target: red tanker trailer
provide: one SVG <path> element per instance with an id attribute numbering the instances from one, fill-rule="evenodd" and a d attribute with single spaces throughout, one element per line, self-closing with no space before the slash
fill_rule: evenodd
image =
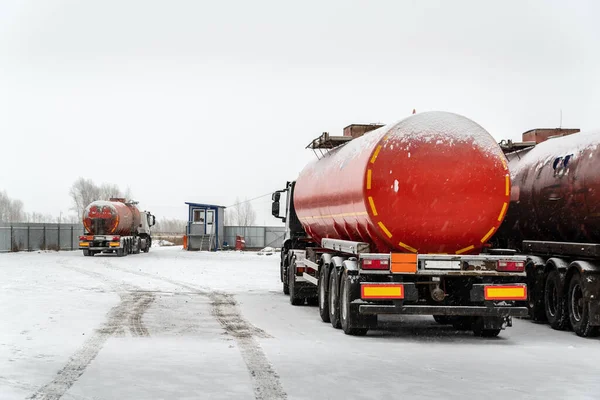
<path id="1" fill-rule="evenodd" d="M 510 183 L 506 160 L 499 146 L 483 128 L 465 117 L 443 112 L 429 112 L 411 116 L 393 125 L 350 125 L 342 137 L 325 134 L 308 144 L 320 157 L 306 167 L 295 181 L 273 195 L 273 215 L 286 221 L 286 235 L 280 266 L 284 292 L 289 294 L 291 304 L 318 303 L 322 319 L 349 334 L 363 334 L 375 327 L 380 314 L 429 314 L 441 323 L 450 323 L 459 328 L 473 329 L 477 335 L 494 336 L 511 322 L 511 316 L 525 315 L 527 310 L 515 302 L 527 300 L 527 290 L 524 284 L 524 257 L 504 253 L 482 253 L 488 240 L 496 231 L 504 218 L 509 203 Z M 287 194 L 285 216 L 279 216 L 281 192 Z"/>
<path id="2" fill-rule="evenodd" d="M 124 199 L 118 198 L 113 198 L 108 201 L 95 201 L 86 207 L 83 214 L 83 223 L 86 234 L 80 237 L 79 247 L 83 250 L 84 256 L 90 256 L 102 252 L 114 252 L 121 256 L 142 251 L 148 252 L 151 246 L 150 228 L 155 222 L 155 217 L 147 211 L 140 212 L 135 202 L 128 202 Z"/>
<path id="3" fill-rule="evenodd" d="M 579 133 L 575 130 L 533 130 L 524 134 L 525 141 L 537 132 L 538 140 L 515 143 L 503 142 L 509 160 L 509 166 L 514 184 L 507 218 L 494 240 L 500 246 L 518 248 L 529 257 L 526 266 L 530 291 L 529 306 L 532 318 L 539 321 L 546 320 L 556 329 L 565 329 L 570 325 L 579 336 L 591 336 L 597 334 L 600 323 L 600 158 L 597 153 L 600 143 L 600 132 Z M 540 138 L 539 132 L 547 133 Z M 544 140 L 552 134 L 554 138 Z"/>

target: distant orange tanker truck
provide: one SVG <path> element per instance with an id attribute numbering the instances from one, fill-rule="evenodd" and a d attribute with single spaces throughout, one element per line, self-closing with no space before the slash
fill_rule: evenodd
<path id="1" fill-rule="evenodd" d="M 79 246 L 85 256 L 92 256 L 98 253 L 115 253 L 119 256 L 149 251 L 152 241 L 150 228 L 155 225 L 155 216 L 146 211 L 140 211 L 137 207 L 137 203 L 120 198 L 112 198 L 108 201 L 95 201 L 88 205 L 84 211 L 82 220 L 86 234 L 79 237 Z"/>

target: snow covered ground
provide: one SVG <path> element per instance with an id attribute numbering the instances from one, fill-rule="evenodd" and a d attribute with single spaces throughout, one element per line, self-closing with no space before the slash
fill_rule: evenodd
<path id="1" fill-rule="evenodd" d="M 429 317 L 394 318 L 385 321 L 386 330 L 370 332 L 367 337 L 349 337 L 320 321 L 316 307 L 292 307 L 281 291 L 278 273 L 278 255 L 266 256 L 253 253 L 207 253 L 185 252 L 180 246 L 153 248 L 150 253 L 118 258 L 111 256 L 83 257 L 80 252 L 0 254 L 0 399 L 298 399 L 447 398 L 599 398 L 600 340 L 579 338 L 570 332 L 555 332 L 547 326 L 520 320 L 494 340 L 484 339 L 438 325 Z"/>

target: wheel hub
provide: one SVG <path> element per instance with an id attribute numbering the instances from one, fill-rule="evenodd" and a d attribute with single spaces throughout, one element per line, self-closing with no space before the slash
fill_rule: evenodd
<path id="1" fill-rule="evenodd" d="M 580 285 L 575 285 L 572 290 L 571 295 L 571 303 L 573 315 L 576 321 L 580 321 L 582 317 L 583 311 L 583 298 Z"/>

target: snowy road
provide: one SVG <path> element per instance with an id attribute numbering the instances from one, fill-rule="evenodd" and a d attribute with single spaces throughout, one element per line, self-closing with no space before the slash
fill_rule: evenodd
<path id="1" fill-rule="evenodd" d="M 148 253 L 120 258 L 109 256 L 83 257 L 80 252 L 0 254 L 0 399 L 326 399 L 421 398 L 600 398 L 599 364 L 600 340 L 582 339 L 569 332 L 556 332 L 547 326 L 519 320 L 498 339 L 484 339 L 435 324 L 431 318 L 418 317 L 386 321 L 389 329 L 370 333 L 367 337 L 349 337 L 320 321 L 316 307 L 292 307 L 280 290 L 277 256 L 261 256 L 251 253 L 189 253 L 177 248 L 157 248 Z"/>

